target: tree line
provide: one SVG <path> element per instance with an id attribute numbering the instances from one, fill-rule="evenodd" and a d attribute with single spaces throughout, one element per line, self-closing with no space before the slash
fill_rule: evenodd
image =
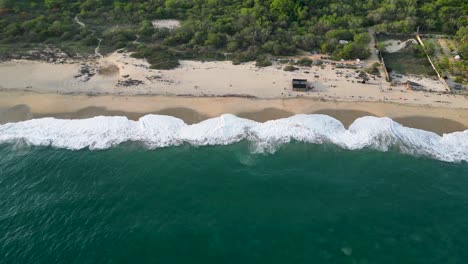
<path id="1" fill-rule="evenodd" d="M 329 53 L 333 59 L 362 59 L 369 56 L 367 27 L 374 26 L 377 31 L 397 33 L 412 33 L 419 27 L 421 32 L 438 32 L 446 34 L 465 34 L 468 23 L 468 4 L 463 0 L 283 0 L 140 0 L 127 1 L 119 0 L 0 0 L 0 44 L 31 43 L 49 43 L 71 47 L 96 45 L 96 38 L 88 30 L 77 25 L 73 19 L 77 15 L 103 37 L 103 48 L 109 52 L 119 48 L 125 48 L 147 54 L 151 51 L 171 53 L 170 57 L 223 59 L 227 56 L 235 62 L 253 61 L 267 54 L 278 56 L 295 54 L 300 50 Z M 182 26 L 176 30 L 156 29 L 151 25 L 151 20 L 173 18 L 182 20 Z M 138 34 L 138 44 L 134 44 Z"/>

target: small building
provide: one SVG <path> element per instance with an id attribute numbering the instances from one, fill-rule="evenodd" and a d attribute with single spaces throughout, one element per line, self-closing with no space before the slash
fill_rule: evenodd
<path id="1" fill-rule="evenodd" d="M 292 86 L 294 91 L 305 91 L 309 89 L 310 88 L 308 83 L 307 79 L 293 79 L 292 82 Z"/>

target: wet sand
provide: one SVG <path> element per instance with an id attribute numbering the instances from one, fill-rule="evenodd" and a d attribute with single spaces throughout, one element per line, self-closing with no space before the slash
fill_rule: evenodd
<path id="1" fill-rule="evenodd" d="M 256 111 L 244 112 L 237 113 L 236 116 L 252 120 L 259 122 L 266 122 L 266 121 L 278 119 L 290 117 L 296 114 L 293 113 L 285 110 L 284 110 L 276 108 L 268 108 Z"/>
<path id="2" fill-rule="evenodd" d="M 31 108 L 27 105 L 21 104 L 12 107 L 4 108 L 0 108 L 0 124 L 2 124 L 12 122 L 16 122 L 28 120 L 34 118 L 33 113 L 32 115 Z"/>
<path id="3" fill-rule="evenodd" d="M 367 111 L 354 110 L 342 109 L 324 109 L 311 113 L 312 114 L 322 114 L 331 116 L 341 121 L 345 127 L 350 127 L 348 126 L 352 124 L 352 122 L 358 118 L 365 116 L 377 116 Z"/>
<path id="4" fill-rule="evenodd" d="M 168 108 L 157 111 L 141 113 L 134 112 L 116 111 L 108 110 L 103 107 L 86 107 L 88 108 L 81 109 L 75 112 L 58 113 L 40 114 L 31 114 L 34 118 L 38 118 L 51 117 L 62 119 L 85 119 L 94 117 L 99 116 L 124 116 L 131 120 L 137 120 L 142 117 L 149 114 L 159 115 L 163 115 L 172 116 L 184 120 L 185 123 L 190 124 L 198 123 L 209 118 L 209 117 L 204 115 L 192 109 L 186 108 Z"/>
<path id="5" fill-rule="evenodd" d="M 64 119 L 82 119 L 97 116 L 125 116 L 135 121 L 146 114 L 168 115 L 183 119 L 188 125 L 227 113 L 259 122 L 288 117 L 298 114 L 323 114 L 331 116 L 339 120 L 347 127 L 356 119 L 363 116 L 389 117 L 403 125 L 435 132 L 439 134 L 461 131 L 468 129 L 468 109 L 451 109 L 415 106 L 370 102 L 341 102 L 306 99 L 282 99 L 265 100 L 242 98 L 204 98 L 182 97 L 146 96 L 121 97 L 111 96 L 76 96 L 51 94 L 11 93 L 0 92 L 0 124 L 28 120 L 33 118 L 52 117 Z"/>
<path id="6" fill-rule="evenodd" d="M 408 127 L 412 127 L 421 129 L 435 132 L 439 134 L 448 133 L 459 131 L 465 131 L 468 127 L 456 121 L 446 118 L 435 118 L 419 116 L 408 116 L 410 117 L 394 118 L 393 120 L 403 125 Z"/>

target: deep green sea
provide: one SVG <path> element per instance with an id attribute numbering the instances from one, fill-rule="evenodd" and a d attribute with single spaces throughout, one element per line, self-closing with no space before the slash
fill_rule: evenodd
<path id="1" fill-rule="evenodd" d="M 401 154 L 395 151 L 381 152 L 366 150 L 353 151 L 343 150 L 332 145 L 315 145 L 295 142 L 284 145 L 274 154 L 253 154 L 247 141 L 228 146 L 202 147 L 182 146 L 148 150 L 136 144 L 127 144 L 101 151 L 81 150 L 77 151 L 15 144 L 0 144 L 0 263 L 393 263 L 468 263 L 468 163 L 449 163 Z"/>

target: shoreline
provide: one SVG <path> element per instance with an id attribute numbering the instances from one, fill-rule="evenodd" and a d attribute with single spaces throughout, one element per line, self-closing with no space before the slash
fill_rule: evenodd
<path id="1" fill-rule="evenodd" d="M 442 134 L 468 129 L 468 96 L 447 93 L 440 81 L 422 77 L 409 76 L 425 86 L 428 91 L 416 91 L 408 89 L 401 83 L 391 84 L 386 82 L 384 77 L 365 74 L 367 81 L 363 82 L 363 67 L 376 61 L 373 57 L 365 61 L 343 61 L 355 69 L 341 68 L 336 64 L 326 61 L 321 66 L 300 67 L 294 72 L 283 71 L 284 65 L 276 62 L 271 67 L 259 68 L 253 63 L 234 65 L 228 61 L 181 61 L 181 66 L 172 70 L 153 70 L 145 60 L 132 58 L 130 54 L 115 52 L 102 58 L 77 60 L 61 63 L 51 63 L 38 61 L 14 60 L 0 63 L 0 124 L 44 117 L 52 117 L 68 119 L 83 119 L 101 115 L 110 116 L 124 116 L 134 120 L 148 114 L 155 114 L 175 116 L 190 124 L 195 123 L 227 113 L 260 122 L 302 114 L 326 114 L 339 120 L 347 127 L 356 119 L 363 116 L 389 117 L 405 126 L 417 128 Z M 313 90 L 304 92 L 292 91 L 291 79 L 307 79 Z M 315 61 L 320 59 L 319 55 L 307 56 Z"/>
<path id="2" fill-rule="evenodd" d="M 326 114 L 339 120 L 347 127 L 357 118 L 364 116 L 388 117 L 405 126 L 431 131 L 440 134 L 461 131 L 468 129 L 468 109 L 445 108 L 428 106 L 401 104 L 386 102 L 363 102 L 327 101 L 311 98 L 263 99 L 235 97 L 202 97 L 146 95 L 138 96 L 101 95 L 97 96 L 77 95 L 67 95 L 52 93 L 41 93 L 14 91 L 0 91 L 0 124 L 28 120 L 34 118 L 52 117 L 64 119 L 77 119 L 90 118 L 96 116 L 125 116 L 130 119 L 135 120 L 147 114 L 154 114 L 174 116 L 183 120 L 188 124 L 192 124 L 228 113 L 259 122 L 288 117 L 298 114 Z"/>

